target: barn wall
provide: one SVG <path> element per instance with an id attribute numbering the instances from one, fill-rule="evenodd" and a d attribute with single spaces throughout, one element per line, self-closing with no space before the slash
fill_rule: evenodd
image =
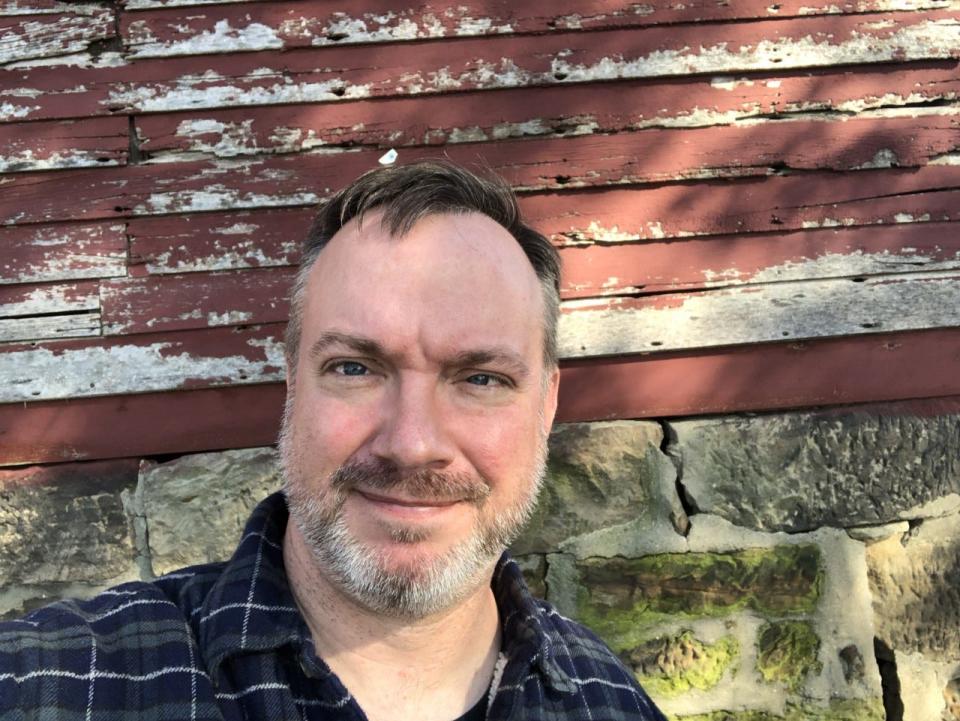
<path id="1" fill-rule="evenodd" d="M 764 712 L 782 718 L 896 718 L 898 698 L 910 719 L 960 718 L 960 655 L 955 638 L 960 602 L 942 579 L 956 579 L 957 522 L 960 374 L 960 7 L 955 0 L 550 2 L 440 1 L 400 9 L 381 0 L 363 0 L 342 11 L 301 1 L 127 0 L 121 3 L 6 0 L 0 4 L 0 466 L 0 551 L 4 613 L 150 572 L 198 544 L 211 559 L 227 551 L 198 540 L 163 549 L 144 546 L 145 503 L 158 461 L 220 468 L 239 477 L 271 461 L 268 450 L 236 463 L 231 452 L 273 444 L 284 394 L 282 335 L 293 263 L 314 204 L 396 148 L 400 162 L 441 155 L 494 168 L 518 190 L 529 221 L 550 235 L 564 257 L 560 420 L 589 440 L 574 465 L 589 469 L 612 420 L 659 472 L 611 470 L 617 489 L 639 484 L 636 503 L 621 507 L 612 492 L 572 538 L 544 535 L 525 550 L 532 579 L 568 612 L 594 621 L 676 715 Z M 750 570 L 752 554 L 807 547 L 817 548 L 808 594 L 774 613 L 740 577 L 715 576 L 721 607 L 690 595 L 670 560 Z M 647 630 L 657 603 L 629 611 L 610 578 L 677 587 L 676 605 L 691 613 L 690 625 L 662 620 Z M 864 614 L 856 619 L 823 595 L 848 576 Z M 274 476 L 264 469 L 253 489 L 219 514 L 235 525 Z M 644 501 L 670 472 L 673 495 L 647 516 Z M 575 486 L 555 502 L 569 511 L 588 491 Z M 779 655 L 815 649 L 777 671 Z M 184 504 L 174 493 L 160 503 L 173 513 Z M 633 619 L 630 631 L 605 619 Z"/>

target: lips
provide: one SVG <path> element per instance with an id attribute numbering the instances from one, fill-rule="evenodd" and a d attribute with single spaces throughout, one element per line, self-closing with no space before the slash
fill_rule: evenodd
<path id="1" fill-rule="evenodd" d="M 443 508 L 451 506 L 461 502 L 461 499 L 425 499 L 403 498 L 385 495 L 364 490 L 353 489 L 360 495 L 369 501 L 377 503 L 397 506 L 409 508 Z"/>

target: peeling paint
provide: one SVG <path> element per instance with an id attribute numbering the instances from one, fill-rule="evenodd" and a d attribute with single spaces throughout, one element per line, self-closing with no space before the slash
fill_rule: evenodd
<path id="1" fill-rule="evenodd" d="M 318 202 L 320 197 L 314 193 L 306 192 L 272 195 L 257 193 L 243 193 L 236 189 L 217 184 L 201 190 L 185 190 L 150 194 L 145 204 L 139 204 L 132 209 L 135 214 L 157 214 L 265 207 L 312 205 Z"/>
<path id="2" fill-rule="evenodd" d="M 754 285 L 803 280 L 858 277 L 862 277 L 908 271 L 917 272 L 921 267 L 925 271 L 955 271 L 960 269 L 960 249 L 956 252 L 953 258 L 938 258 L 918 253 L 914 248 L 904 248 L 896 253 L 888 251 L 868 253 L 859 250 L 847 253 L 826 253 L 817 257 L 791 260 L 755 271 L 742 271 L 735 267 L 719 270 L 704 270 L 703 275 L 707 286 L 750 284 Z"/>
<path id="3" fill-rule="evenodd" d="M 76 15 L 92 16 L 103 12 L 103 6 L 98 3 L 64 2 L 45 0 L 37 0 L 22 2 L 15 0 L 8 0 L 0 4 L 0 15 L 6 16 L 54 14 L 66 13 Z"/>
<path id="4" fill-rule="evenodd" d="M 907 213 L 898 213 L 894 215 L 894 223 L 928 222 L 931 220 L 931 216 L 927 213 L 917 216 Z"/>
<path id="5" fill-rule="evenodd" d="M 242 28 L 232 28 L 228 20 L 217 20 L 213 32 L 207 31 L 198 33 L 186 39 L 169 42 L 161 42 L 152 36 L 142 22 L 131 24 L 131 34 L 133 41 L 131 57 L 136 58 L 158 57 L 199 54 L 222 53 L 257 50 L 280 49 L 285 44 L 273 29 L 260 23 L 252 23 Z"/>
<path id="6" fill-rule="evenodd" d="M 105 157 L 104 153 L 76 150 L 68 150 L 61 152 L 56 152 L 39 157 L 35 157 L 32 150 L 25 150 L 17 154 L 11 154 L 0 157 L 0 172 L 18 172 L 73 168 L 119 166 L 121 164 L 118 159 Z"/>
<path id="7" fill-rule="evenodd" d="M 14 105 L 8 102 L 0 103 L 0 120 L 13 120 L 25 118 L 36 111 L 41 110 L 41 106 L 37 105 L 32 106 L 20 105 Z"/>
<path id="8" fill-rule="evenodd" d="M 79 314 L 44 316 L 26 318 L 0 319 L 0 342 L 30 341 L 45 339 L 62 339 L 100 336 L 100 313 L 83 313 Z"/>
<path id="9" fill-rule="evenodd" d="M 50 315 L 60 313 L 99 310 L 99 296 L 95 288 L 85 291 L 78 290 L 75 286 L 42 286 L 31 290 L 15 299 L 4 301 L 0 295 L 0 317 L 39 315 Z"/>
<path id="10" fill-rule="evenodd" d="M 228 80 L 214 71 L 208 71 L 201 75 L 190 75 L 179 78 L 176 87 L 172 89 L 127 83 L 121 83 L 117 89 L 111 90 L 108 99 L 102 103 L 106 106 L 123 106 L 146 112 L 156 112 L 198 108 L 214 108 L 224 106 L 299 103 L 353 99 L 368 97 L 370 93 L 369 85 L 345 85 L 337 79 L 320 82 L 295 83 L 268 68 L 260 68 L 239 79 L 231 79 L 229 82 L 261 80 L 266 77 L 277 77 L 279 81 L 271 86 L 242 87 L 231 84 L 219 85 L 215 83 Z"/>
<path id="11" fill-rule="evenodd" d="M 0 403 L 160 391 L 181 387 L 191 379 L 203 379 L 206 385 L 218 386 L 281 381 L 284 377 L 284 360 L 279 344 L 261 344 L 263 359 L 257 360 L 237 355 L 222 357 L 205 356 L 176 351 L 177 343 L 160 342 L 147 345 L 118 345 L 65 350 L 58 352 L 43 348 L 0 354 Z"/>
<path id="12" fill-rule="evenodd" d="M 560 356 L 566 358 L 689 349 L 886 332 L 960 326 L 960 285 L 956 271 L 949 273 L 927 273 L 872 279 L 857 284 L 845 279 L 804 281 L 662 296 L 643 306 L 566 312 L 560 317 Z"/>
<path id="13" fill-rule="evenodd" d="M 960 166 L 960 153 L 948 153 L 935 157 L 928 162 L 929 165 L 943 165 Z"/>
<path id="14" fill-rule="evenodd" d="M 897 167 L 899 163 L 896 153 L 889 149 L 880 149 L 871 160 L 852 168 L 853 170 L 874 169 Z"/>
<path id="15" fill-rule="evenodd" d="M 728 71 L 734 68 L 741 70 L 757 70 L 828 66 L 839 64 L 927 59 L 952 57 L 956 47 L 956 38 L 960 23 L 953 19 L 929 21 L 903 27 L 880 40 L 874 35 L 853 33 L 851 39 L 838 43 L 809 36 L 797 39 L 767 40 L 730 50 L 731 42 L 695 49 L 655 51 L 642 58 L 627 60 L 619 56 L 607 57 L 588 65 L 567 62 L 560 54 L 551 61 L 551 75 L 562 77 L 564 82 L 586 82 L 627 78 L 672 75 L 681 70 L 687 73 L 704 73 Z"/>

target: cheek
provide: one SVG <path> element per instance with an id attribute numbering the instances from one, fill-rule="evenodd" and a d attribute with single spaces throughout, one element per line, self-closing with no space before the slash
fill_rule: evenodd
<path id="1" fill-rule="evenodd" d="M 293 421 L 294 439 L 303 462 L 316 471 L 328 475 L 349 460 L 364 443 L 371 431 L 371 414 L 353 406 L 328 399 L 308 398 L 298 399 L 294 406 Z"/>
<path id="2" fill-rule="evenodd" d="M 494 493 L 502 489 L 508 494 L 519 492 L 521 485 L 526 482 L 535 463 L 540 434 L 539 421 L 535 414 L 532 419 L 526 413 L 518 416 L 493 418 L 483 423 L 474 423 L 465 429 L 461 446 L 474 466 L 494 487 Z"/>

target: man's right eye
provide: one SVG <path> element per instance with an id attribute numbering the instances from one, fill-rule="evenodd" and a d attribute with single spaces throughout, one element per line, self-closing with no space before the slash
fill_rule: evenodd
<path id="1" fill-rule="evenodd" d="M 334 364 L 329 368 L 335 373 L 345 376 L 350 376 L 354 377 L 368 375 L 369 369 L 361 363 L 354 361 L 342 361 Z"/>

